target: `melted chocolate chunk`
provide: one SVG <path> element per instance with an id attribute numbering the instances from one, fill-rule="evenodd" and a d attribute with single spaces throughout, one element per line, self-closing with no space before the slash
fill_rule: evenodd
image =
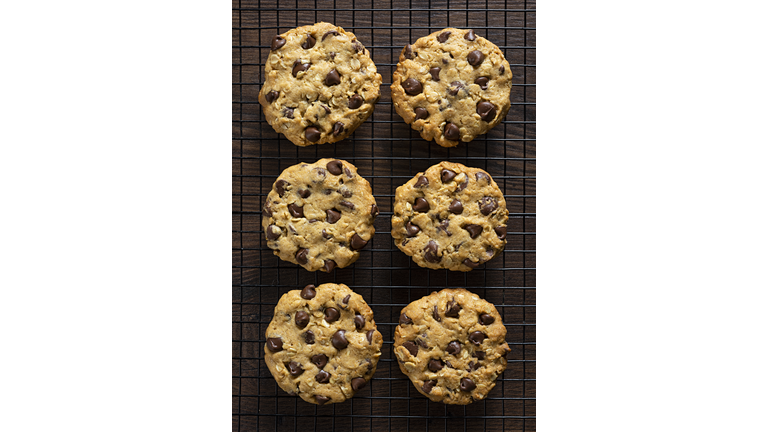
<path id="1" fill-rule="evenodd" d="M 483 121 L 490 122 L 495 119 L 497 112 L 495 107 L 491 103 L 486 101 L 481 101 L 483 102 L 478 103 L 476 107 L 476 111 Z"/>
<path id="2" fill-rule="evenodd" d="M 306 264 L 308 261 L 308 249 L 305 248 L 301 248 L 296 254 L 296 260 L 301 264 Z"/>
<path id="3" fill-rule="evenodd" d="M 310 330 L 308 330 L 304 335 L 305 343 L 309 345 L 314 344 L 315 342 L 315 338 L 314 333 Z"/>
<path id="4" fill-rule="evenodd" d="M 483 181 L 490 184 L 491 179 L 490 179 L 489 175 L 483 172 L 477 172 L 476 175 L 476 180 L 479 182 L 483 182 Z"/>
<path id="5" fill-rule="evenodd" d="M 282 37 L 278 35 L 277 35 L 273 37 L 271 44 L 271 50 L 274 51 L 279 49 L 283 46 L 285 45 L 286 41 L 287 40 Z"/>
<path id="6" fill-rule="evenodd" d="M 278 180 L 275 184 L 273 189 L 277 192 L 280 197 L 284 197 L 283 196 L 285 192 L 285 187 L 289 186 L 291 184 L 290 183 L 284 180 Z"/>
<path id="7" fill-rule="evenodd" d="M 438 249 L 436 242 L 430 240 L 424 250 L 425 250 L 424 256 L 425 260 L 431 263 L 436 263 L 440 262 L 442 257 L 437 255 Z"/>
<path id="8" fill-rule="evenodd" d="M 330 210 L 326 210 L 326 222 L 331 223 L 329 224 L 334 224 L 339 220 L 341 216 L 340 212 L 334 209 L 328 209 Z"/>
<path id="9" fill-rule="evenodd" d="M 355 109 L 359 108 L 362 104 L 363 100 L 361 96 L 357 94 L 354 94 L 349 98 L 348 105 L 350 109 Z"/>
<path id="10" fill-rule="evenodd" d="M 487 354 L 483 351 L 475 351 L 475 354 L 474 352 L 473 357 L 477 358 L 480 360 L 484 360 L 486 355 Z"/>
<path id="11" fill-rule="evenodd" d="M 306 39 L 305 40 L 301 45 L 302 48 L 306 50 L 311 48 L 315 46 L 316 42 L 316 39 L 310 34 L 308 34 Z"/>
<path id="12" fill-rule="evenodd" d="M 268 204 L 263 207 L 263 211 L 268 217 L 272 217 L 273 215 L 271 208 L 270 209 L 269 204 Z"/>
<path id="13" fill-rule="evenodd" d="M 271 241 L 275 240 L 279 238 L 281 234 L 281 230 L 277 227 L 274 225 L 270 225 L 267 227 L 266 234 L 266 238 Z"/>
<path id="14" fill-rule="evenodd" d="M 449 211 L 454 214 L 461 214 L 463 211 L 463 206 L 461 202 L 457 199 L 454 199 L 449 206 Z"/>
<path id="15" fill-rule="evenodd" d="M 413 209 L 418 212 L 427 212 L 430 208 L 430 207 L 427 201 L 423 198 L 419 197 L 420 198 L 416 198 L 413 205 Z"/>
<path id="16" fill-rule="evenodd" d="M 465 87 L 463 83 L 458 81 L 452 81 L 450 85 L 448 92 L 451 96 L 456 96 L 460 90 L 464 88 Z"/>
<path id="17" fill-rule="evenodd" d="M 414 186 L 414 187 L 419 188 L 430 185 L 429 184 L 429 182 L 426 176 L 422 175 L 421 174 L 417 180 Z"/>
<path id="18" fill-rule="evenodd" d="M 340 34 L 335 30 L 330 30 L 324 34 L 321 40 L 322 41 L 323 41 L 329 36 L 339 36 Z"/>
<path id="19" fill-rule="evenodd" d="M 480 65 L 483 61 L 485 57 L 485 56 L 482 52 L 478 50 L 474 50 L 468 54 L 467 59 L 468 63 L 472 65 L 472 66 L 476 66 Z"/>
<path id="20" fill-rule="evenodd" d="M 404 53 L 405 58 L 409 59 L 413 59 L 414 57 L 413 51 L 412 50 L 412 46 L 409 44 L 407 44 L 404 48 L 403 55 Z"/>
<path id="21" fill-rule="evenodd" d="M 348 208 L 348 209 L 353 210 L 355 209 L 355 205 L 352 203 L 348 201 L 342 201 L 338 203 L 340 206 Z"/>
<path id="22" fill-rule="evenodd" d="M 317 167 L 312 169 L 313 172 L 317 178 L 318 179 L 313 179 L 312 181 L 316 183 L 321 181 L 325 179 L 326 175 L 326 170 L 322 168 Z"/>
<path id="23" fill-rule="evenodd" d="M 354 50 L 355 48 L 355 52 L 362 52 L 364 49 L 363 45 L 358 41 L 356 40 L 352 43 Z"/>
<path id="24" fill-rule="evenodd" d="M 294 203 L 293 203 L 288 206 L 289 213 L 295 218 L 304 218 L 303 207 L 298 206 Z"/>
<path id="25" fill-rule="evenodd" d="M 318 128 L 314 126 L 310 126 L 305 129 L 305 137 L 308 141 L 312 142 L 316 142 L 320 140 L 321 134 Z"/>
<path id="26" fill-rule="evenodd" d="M 447 140 L 456 141 L 460 140 L 460 131 L 459 127 L 452 123 L 447 123 L 444 130 L 444 135 Z"/>
<path id="27" fill-rule="evenodd" d="M 402 313 L 399 318 L 399 324 L 402 325 L 413 324 L 413 322 L 411 318 L 409 317 L 404 313 Z"/>
<path id="28" fill-rule="evenodd" d="M 326 365 L 328 361 L 328 357 L 326 355 L 322 354 L 316 354 L 318 355 L 313 355 L 311 358 L 311 362 L 316 365 L 319 369 L 321 369 Z"/>
<path id="29" fill-rule="evenodd" d="M 481 213 L 486 216 L 493 212 L 497 207 L 497 203 L 495 199 L 491 197 L 482 197 L 478 203 L 480 208 Z"/>
<path id="30" fill-rule="evenodd" d="M 330 398 L 320 395 L 315 395 L 315 398 L 319 405 L 323 405 L 329 401 L 330 401 Z"/>
<path id="31" fill-rule="evenodd" d="M 443 231 L 449 236 L 453 235 L 451 234 L 453 233 L 448 232 L 449 223 L 450 223 L 448 219 L 447 219 L 440 221 L 440 223 L 437 227 L 437 229 Z"/>
<path id="32" fill-rule="evenodd" d="M 433 317 L 436 321 L 440 322 L 441 320 L 441 318 L 440 318 L 437 305 L 434 305 L 433 312 Z"/>
<path id="33" fill-rule="evenodd" d="M 407 94 L 412 95 L 416 95 L 420 94 L 423 90 L 422 84 L 414 78 L 409 78 L 402 82 L 402 86 Z"/>
<path id="34" fill-rule="evenodd" d="M 495 227 L 494 230 L 497 235 L 499 239 L 504 240 L 506 237 L 507 233 L 506 228 L 508 228 L 504 225 L 500 225 L 502 226 Z"/>
<path id="35" fill-rule="evenodd" d="M 370 212 L 370 215 L 374 218 L 376 218 L 379 214 L 379 210 L 376 204 L 372 204 Z"/>
<path id="36" fill-rule="evenodd" d="M 351 294 L 347 294 L 342 300 L 342 304 L 347 305 L 348 305 L 349 301 L 351 297 Z"/>
<path id="37" fill-rule="evenodd" d="M 287 365 L 287 369 L 289 370 L 290 375 L 295 376 L 293 377 L 300 376 L 304 371 L 304 370 L 299 363 L 295 362 L 296 361 L 292 361 Z"/>
<path id="38" fill-rule="evenodd" d="M 368 241 L 366 241 L 360 237 L 356 232 L 352 237 L 350 243 L 352 249 L 355 250 L 359 250 L 363 248 L 367 245 Z"/>
<path id="39" fill-rule="evenodd" d="M 418 346 L 412 341 L 407 341 L 403 343 L 403 347 L 407 349 L 412 356 L 416 357 L 418 353 Z"/>
<path id="40" fill-rule="evenodd" d="M 468 258 L 466 258 L 463 262 L 464 265 L 473 269 L 478 267 L 481 263 L 479 262 L 474 262 L 472 261 Z"/>
<path id="41" fill-rule="evenodd" d="M 328 383 L 330 379 L 330 373 L 327 372 L 323 370 L 319 371 L 315 378 L 317 382 L 322 383 Z"/>
<path id="42" fill-rule="evenodd" d="M 345 336 L 345 330 L 339 330 L 334 333 L 331 341 L 333 346 L 338 350 L 342 350 L 347 347 L 349 343 Z"/>
<path id="43" fill-rule="evenodd" d="M 302 63 L 301 60 L 297 59 L 294 63 L 292 71 L 292 75 L 297 78 L 298 73 L 306 71 L 310 68 L 310 64 L 308 63 Z"/>
<path id="44" fill-rule="evenodd" d="M 300 295 L 303 299 L 310 300 L 316 296 L 316 288 L 314 285 L 310 284 L 303 288 L 300 294 Z"/>
<path id="45" fill-rule="evenodd" d="M 422 387 L 423 392 L 428 394 L 429 393 L 430 393 L 433 388 L 437 383 L 437 381 L 435 380 L 431 380 L 429 381 L 425 381 Z"/>
<path id="46" fill-rule="evenodd" d="M 472 379 L 466 377 L 461 379 L 460 384 L 460 389 L 463 391 L 469 392 L 475 389 L 476 385 Z"/>
<path id="47" fill-rule="evenodd" d="M 451 33 L 449 30 L 438 35 L 436 38 L 440 43 L 445 43 L 450 35 Z"/>
<path id="48" fill-rule="evenodd" d="M 433 81 L 437 81 L 436 82 L 440 80 L 439 75 L 441 68 L 439 67 L 433 67 L 429 69 L 429 72 L 431 76 Z"/>
<path id="49" fill-rule="evenodd" d="M 354 320 L 355 326 L 357 330 L 361 330 L 365 325 L 365 319 L 362 315 L 356 314 Z"/>
<path id="50" fill-rule="evenodd" d="M 464 182 L 459 185 L 456 190 L 456 192 L 458 192 L 463 191 L 468 185 L 469 179 L 470 178 L 466 177 Z"/>
<path id="51" fill-rule="evenodd" d="M 478 85 L 479 85 L 482 90 L 487 90 L 489 81 L 489 77 L 478 77 L 475 81 L 474 83 Z"/>
<path id="52" fill-rule="evenodd" d="M 429 117 L 429 113 L 427 109 L 420 107 L 414 108 L 414 112 L 416 117 L 415 119 L 417 120 L 421 119 L 425 119 Z"/>
<path id="53" fill-rule="evenodd" d="M 283 347 L 283 343 L 282 338 L 278 337 L 276 338 L 268 338 L 267 341 L 267 347 L 269 351 L 273 352 L 277 352 L 282 351 Z"/>
<path id="54" fill-rule="evenodd" d="M 479 346 L 487 336 L 481 332 L 479 331 L 473 331 L 468 337 L 469 340 L 474 344 Z"/>
<path id="55" fill-rule="evenodd" d="M 405 227 L 406 229 L 406 233 L 407 237 L 413 237 L 417 235 L 420 231 L 420 227 L 410 222 L 407 222 Z"/>
<path id="56" fill-rule="evenodd" d="M 333 127 L 333 135 L 335 136 L 339 136 L 344 130 L 344 124 L 341 122 L 336 122 Z"/>
<path id="57" fill-rule="evenodd" d="M 279 92 L 275 91 L 270 91 L 265 95 L 265 99 L 266 99 L 268 103 L 271 103 L 279 97 Z"/>
<path id="58" fill-rule="evenodd" d="M 503 64 L 499 69 L 499 73 L 503 75 L 505 71 L 505 67 Z"/>
<path id="59" fill-rule="evenodd" d="M 294 117 L 294 108 L 289 108 L 287 107 L 283 109 L 283 114 L 286 118 L 293 119 Z"/>
<path id="60" fill-rule="evenodd" d="M 461 344 L 457 341 L 453 341 L 448 344 L 446 351 L 446 352 L 451 355 L 458 356 L 458 355 L 461 351 Z"/>
<path id="61" fill-rule="evenodd" d="M 469 41 L 473 41 L 476 39 L 476 35 L 473 30 L 469 30 L 466 34 L 465 32 L 464 38 Z"/>
<path id="62" fill-rule="evenodd" d="M 444 367 L 444 363 L 441 360 L 437 359 L 431 359 L 428 363 L 428 369 L 433 372 L 436 372 L 440 370 Z"/>
<path id="63" fill-rule="evenodd" d="M 354 176 L 351 172 L 348 167 L 345 166 L 344 169 L 344 171 L 348 178 L 353 178 Z"/>
<path id="64" fill-rule="evenodd" d="M 496 319 L 492 316 L 484 313 L 484 314 L 479 315 L 479 317 L 478 322 L 483 325 L 488 325 L 492 324 L 495 320 Z"/>
<path id="65" fill-rule="evenodd" d="M 447 303 L 446 308 L 445 316 L 448 317 L 457 318 L 459 317 L 459 313 L 462 308 L 458 303 L 452 300 Z"/>
<path id="66" fill-rule="evenodd" d="M 327 233 L 325 229 L 324 228 L 321 232 L 322 237 L 327 240 L 331 239 L 332 237 L 332 235 Z"/>
<path id="67" fill-rule="evenodd" d="M 336 266 L 336 265 L 335 261 L 326 259 L 328 260 L 324 260 L 324 268 L 326 272 L 330 273 Z"/>
<path id="68" fill-rule="evenodd" d="M 324 84 L 327 86 L 332 86 L 336 85 L 340 83 L 340 76 L 336 69 L 333 69 L 327 74 L 324 80 Z"/>
<path id="69" fill-rule="evenodd" d="M 375 331 L 376 330 L 369 330 L 366 335 L 366 337 L 370 345 L 372 342 L 372 338 Z"/>
<path id="70" fill-rule="evenodd" d="M 351 380 L 351 384 L 353 391 L 358 391 L 363 388 L 364 388 L 367 383 L 365 379 L 360 377 L 357 377 Z"/>
<path id="71" fill-rule="evenodd" d="M 325 309 L 324 314 L 326 322 L 331 323 L 337 321 L 340 317 L 340 313 L 336 308 L 330 307 Z"/>
<path id="72" fill-rule="evenodd" d="M 474 239 L 476 238 L 482 233 L 483 229 L 480 225 L 474 224 L 464 225 L 463 229 L 467 230 L 469 233 L 471 238 Z"/>
<path id="73" fill-rule="evenodd" d="M 301 329 L 305 328 L 308 324 L 310 320 L 309 315 L 306 311 L 298 311 L 295 315 L 295 324 Z"/>
<path id="74" fill-rule="evenodd" d="M 307 189 L 300 189 L 298 192 L 299 196 L 306 199 L 307 198 L 311 195 L 311 191 L 310 191 Z"/>
<path id="75" fill-rule="evenodd" d="M 338 160 L 334 160 L 327 163 L 326 167 L 329 172 L 334 175 L 340 175 L 342 172 L 342 162 Z"/>
<path id="76" fill-rule="evenodd" d="M 441 179 L 443 183 L 446 183 L 452 180 L 456 175 L 457 174 L 453 171 L 448 169 L 443 169 L 441 172 Z"/>

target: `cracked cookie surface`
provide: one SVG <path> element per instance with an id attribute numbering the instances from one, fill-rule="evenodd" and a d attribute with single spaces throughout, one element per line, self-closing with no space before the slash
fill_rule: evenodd
<path id="1" fill-rule="evenodd" d="M 266 331 L 265 362 L 281 389 L 293 395 L 297 395 L 307 402 L 321 405 L 345 401 L 366 385 L 375 372 L 383 340 L 373 318 L 373 312 L 362 297 L 343 284 L 326 283 L 319 286 L 309 285 L 301 290 L 293 290 L 283 295 L 275 307 L 274 316 Z"/>
<path id="2" fill-rule="evenodd" d="M 400 56 L 397 68 L 393 75 L 391 88 L 393 104 L 397 113 L 427 141 L 435 140 L 442 147 L 454 147 L 461 141 L 468 142 L 478 136 L 486 133 L 504 119 L 511 106 L 509 98 L 512 84 L 512 74 L 509 64 L 498 47 L 486 39 L 476 35 L 473 30 L 447 28 L 418 39 L 413 45 L 406 45 Z"/>
<path id="3" fill-rule="evenodd" d="M 348 162 L 336 159 L 322 159 L 313 164 L 301 163 L 285 169 L 275 182 L 267 197 L 262 216 L 262 224 L 269 247 L 283 260 L 298 264 L 310 271 L 330 272 L 337 267 L 343 268 L 355 262 L 359 257 L 359 250 L 365 247 L 375 233 L 373 222 L 379 212 L 368 181 L 358 174 L 355 166 Z"/>
<path id="4" fill-rule="evenodd" d="M 392 219 L 392 235 L 398 248 L 409 256 L 421 267 L 462 271 L 469 271 L 488 261 L 504 250 L 506 243 L 508 212 L 503 194 L 489 174 L 482 169 L 467 167 L 459 163 L 441 162 L 418 174 L 396 190 L 394 212 Z"/>
<path id="5" fill-rule="evenodd" d="M 485 398 L 495 385 L 495 381 L 507 367 L 506 355 L 511 351 L 505 340 L 506 329 L 496 308 L 490 303 L 464 289 L 442 289 L 411 303 L 402 310 L 395 332 L 394 351 L 402 372 L 408 376 L 418 391 L 433 401 L 449 404 L 466 404 Z"/>
<path id="6" fill-rule="evenodd" d="M 299 146 L 337 142 L 347 137 L 370 116 L 380 96 L 381 77 L 368 52 L 352 33 L 328 23 L 320 22 L 313 25 L 300 27 L 274 37 L 271 43 L 271 51 L 265 65 L 266 80 L 259 94 L 259 100 L 268 123 L 279 133 L 284 134 L 290 141 Z"/>

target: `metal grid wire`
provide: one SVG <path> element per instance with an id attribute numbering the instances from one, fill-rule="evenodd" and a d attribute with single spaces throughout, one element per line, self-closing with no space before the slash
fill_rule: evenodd
<path id="1" fill-rule="evenodd" d="M 375 430 L 379 431 L 535 431 L 535 65 L 535 2 L 506 0 L 460 1 L 369 0 L 365 1 L 233 0 L 233 12 L 232 277 L 233 282 L 232 373 L 233 431 Z M 295 27 L 326 20 L 353 32 L 369 50 L 383 80 L 382 95 L 371 118 L 360 126 L 350 138 L 336 143 L 300 148 L 275 132 L 266 122 L 257 99 L 272 36 Z M 279 297 L 290 290 L 328 282 L 344 283 L 363 296 L 370 305 L 384 342 L 377 370 L 371 382 L 348 402 L 319 407 L 289 395 L 278 388 L 263 360 L 264 333 Z M 403 45 L 445 27 L 471 28 L 500 47 L 513 69 L 512 107 L 504 122 L 487 134 L 448 150 L 423 139 L 393 111 L 389 86 Z M 394 329 L 401 309 L 410 302 L 444 287 L 464 287 L 495 304 L 507 326 L 510 351 L 508 367 L 486 399 L 466 406 L 451 406 L 429 401 L 415 390 L 407 377 L 401 373 L 392 351 Z M 390 233 L 395 188 L 442 159 L 486 169 L 503 189 L 510 214 L 506 249 L 501 256 L 468 273 L 421 269 L 395 246 Z M 381 213 L 375 224 L 376 234 L 353 266 L 330 273 L 312 272 L 278 259 L 267 246 L 260 224 L 261 210 L 273 182 L 284 169 L 300 162 L 312 162 L 325 157 L 341 158 L 354 164 L 371 185 Z"/>

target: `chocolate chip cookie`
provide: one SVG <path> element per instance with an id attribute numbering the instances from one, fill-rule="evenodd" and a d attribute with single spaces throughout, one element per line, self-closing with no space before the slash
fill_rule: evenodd
<path id="1" fill-rule="evenodd" d="M 322 159 L 313 164 L 301 163 L 285 169 L 275 182 L 263 208 L 262 223 L 268 246 L 283 260 L 298 264 L 310 271 L 330 272 L 337 267 L 344 268 L 359 259 L 359 250 L 365 247 L 375 232 L 373 223 L 379 211 L 367 180 L 357 174 L 357 168 L 349 162 L 335 159 Z"/>
<path id="2" fill-rule="evenodd" d="M 366 385 L 375 372 L 383 340 L 381 333 L 377 331 L 372 311 L 362 297 L 343 284 L 328 283 L 319 286 L 307 285 L 303 290 L 293 290 L 283 295 L 275 307 L 274 316 L 266 331 L 265 360 L 270 371 L 280 387 L 290 394 L 299 396 L 307 402 L 321 405 L 345 401 Z"/>
<path id="3" fill-rule="evenodd" d="M 413 45 L 406 45 L 400 56 L 397 68 L 393 75 L 391 88 L 392 98 L 396 112 L 428 141 L 434 140 L 443 147 L 454 147 L 461 141 L 469 142 L 477 136 L 484 134 L 503 120 L 511 105 L 509 98 L 512 84 L 512 72 L 500 49 L 493 43 L 475 34 L 473 30 L 447 28 L 418 39 Z"/>
<path id="4" fill-rule="evenodd" d="M 465 404 L 484 399 L 493 388 L 497 378 L 507 367 L 506 355 L 511 351 L 505 340 L 506 329 L 495 307 L 475 294 L 463 289 L 442 289 L 411 303 L 402 310 L 395 332 L 394 349 L 401 371 L 409 377 L 417 390 L 433 401 L 449 404 Z"/>
<path id="5" fill-rule="evenodd" d="M 348 136 L 370 116 L 380 96 L 381 77 L 365 48 L 352 33 L 328 23 L 320 22 L 313 25 L 300 27 L 274 37 L 271 42 L 271 51 L 265 66 L 266 80 L 259 94 L 259 101 L 268 122 L 276 132 L 281 133 L 299 147 L 340 141 Z"/>
<path id="6" fill-rule="evenodd" d="M 481 169 L 468 167 L 458 163 L 442 162 L 420 173 L 396 190 L 394 213 L 392 219 L 392 235 L 398 248 L 410 256 L 419 266 L 437 269 L 469 271 L 491 259 L 503 250 L 506 244 L 506 227 L 508 212 L 503 194 L 488 173 Z"/>

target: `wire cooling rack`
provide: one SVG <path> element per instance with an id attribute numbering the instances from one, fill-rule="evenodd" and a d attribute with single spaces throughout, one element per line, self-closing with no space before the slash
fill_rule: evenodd
<path id="1" fill-rule="evenodd" d="M 535 87 L 535 1 L 383 1 L 233 0 L 232 282 L 232 379 L 232 431 L 535 431 Z M 275 132 L 266 122 L 257 99 L 272 36 L 295 27 L 326 20 L 353 32 L 370 52 L 383 81 L 381 98 L 373 114 L 351 137 L 338 143 L 300 148 Z M 370 305 L 385 343 L 374 379 L 348 402 L 319 407 L 289 395 L 278 388 L 263 359 L 264 333 L 279 297 L 290 290 L 328 282 L 344 283 L 363 296 Z M 485 135 L 448 150 L 423 139 L 394 112 L 390 96 L 391 78 L 403 46 L 444 27 L 471 28 L 500 47 L 513 70 L 512 106 L 504 122 Z M 420 395 L 399 369 L 392 351 L 393 332 L 401 309 L 410 302 L 444 287 L 464 287 L 497 305 L 508 331 L 508 367 L 486 399 L 466 406 L 451 406 L 435 403 Z M 312 272 L 278 259 L 268 248 L 260 226 L 261 210 L 272 184 L 283 169 L 300 162 L 312 162 L 325 157 L 343 158 L 357 166 L 360 173 L 370 182 L 381 213 L 375 224 L 376 234 L 353 266 L 328 273 Z M 504 192 L 509 212 L 507 247 L 501 256 L 468 273 L 421 269 L 396 247 L 389 232 L 395 188 L 442 159 L 484 169 L 490 173 Z"/>

